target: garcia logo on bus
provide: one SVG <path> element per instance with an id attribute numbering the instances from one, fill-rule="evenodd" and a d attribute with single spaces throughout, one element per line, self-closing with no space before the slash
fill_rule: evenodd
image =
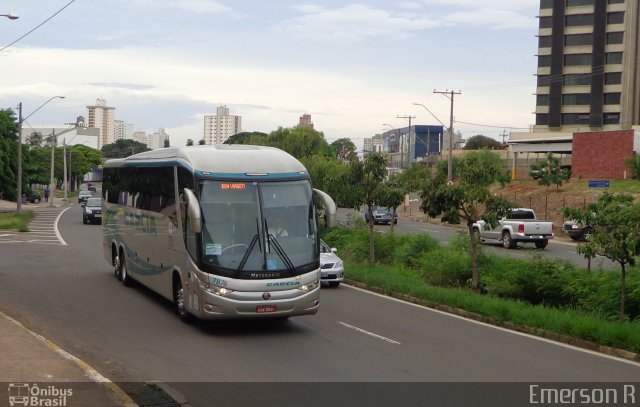
<path id="1" fill-rule="evenodd" d="M 271 282 L 266 284 L 267 287 L 273 287 L 292 286 L 299 286 L 301 282 L 297 281 L 284 281 L 282 282 Z"/>

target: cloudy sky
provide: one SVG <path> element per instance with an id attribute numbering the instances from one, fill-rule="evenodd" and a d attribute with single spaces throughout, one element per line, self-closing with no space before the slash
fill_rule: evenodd
<path id="1" fill-rule="evenodd" d="M 115 118 L 133 124 L 135 130 L 151 132 L 163 127 L 171 136 L 172 145 L 183 145 L 189 137 L 199 141 L 203 132 L 203 115 L 215 113 L 217 105 L 228 105 L 231 114 L 242 116 L 242 130 L 267 132 L 296 125 L 301 114 L 310 113 L 317 130 L 322 131 L 329 142 L 347 136 L 360 148 L 364 139 L 393 127 L 405 127 L 409 122 L 397 116 L 415 116 L 411 124 L 449 124 L 449 99 L 433 90 L 455 90 L 454 126 L 465 138 L 481 134 L 499 139 L 503 131 L 529 127 L 534 121 L 538 0 L 416 0 L 412 1 L 374 0 L 347 1 L 327 0 L 1 0 L 0 14 L 15 13 L 20 19 L 0 18 L 0 108 L 14 108 L 22 101 L 25 116 L 52 96 L 63 95 L 66 99 L 55 99 L 28 120 L 31 126 L 72 122 L 100 97 L 115 109 Z M 423 103 L 434 115 L 412 102 Z"/>

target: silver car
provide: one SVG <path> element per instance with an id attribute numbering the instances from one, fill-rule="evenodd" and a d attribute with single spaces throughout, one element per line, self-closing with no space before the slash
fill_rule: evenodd
<path id="1" fill-rule="evenodd" d="M 344 265 L 342 260 L 335 254 L 337 250 L 336 248 L 331 248 L 322 240 L 320 240 L 320 252 L 321 274 L 321 282 L 327 284 L 332 287 L 338 287 L 343 280 L 344 276 Z"/>

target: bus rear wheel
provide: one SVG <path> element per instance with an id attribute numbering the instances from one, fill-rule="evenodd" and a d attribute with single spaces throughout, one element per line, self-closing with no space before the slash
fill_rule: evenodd
<path id="1" fill-rule="evenodd" d="M 178 316 L 183 322 L 187 323 L 191 323 L 193 320 L 193 316 L 187 311 L 185 303 L 185 293 L 180 278 L 176 276 L 174 279 L 174 299 L 175 309 Z"/>
<path id="2" fill-rule="evenodd" d="M 124 286 L 130 286 L 132 283 L 132 279 L 129 275 L 127 266 L 124 254 L 125 253 L 121 252 L 119 258 L 119 268 L 118 277 Z"/>

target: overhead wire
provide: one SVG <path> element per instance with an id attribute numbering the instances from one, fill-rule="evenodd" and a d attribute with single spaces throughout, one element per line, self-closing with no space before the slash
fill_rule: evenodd
<path id="1" fill-rule="evenodd" d="M 8 48 L 29 35 L 37 29 L 44 25 L 45 24 L 53 18 L 60 13 L 70 5 L 76 1 L 77 0 L 70 0 L 69 2 L 56 12 L 28 32 L 4 47 L 0 48 L 0 52 L 1 52 Z"/>

